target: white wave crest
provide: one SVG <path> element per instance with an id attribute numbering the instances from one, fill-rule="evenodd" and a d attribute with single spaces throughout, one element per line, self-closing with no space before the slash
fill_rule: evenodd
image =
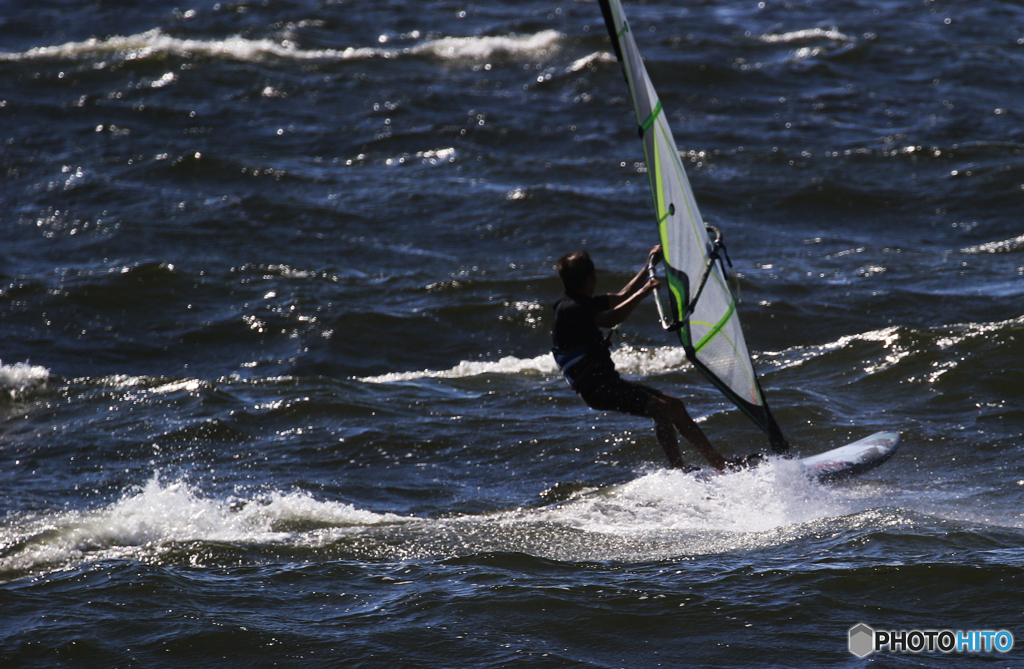
<path id="1" fill-rule="evenodd" d="M 449 37 L 427 42 L 413 49 L 412 53 L 428 53 L 440 58 L 449 59 L 465 59 L 482 60 L 490 57 L 496 53 L 503 53 L 514 56 L 527 57 L 535 57 L 547 55 L 557 48 L 562 35 L 555 30 L 544 30 L 534 35 L 526 36 L 460 37 Z"/>
<path id="2" fill-rule="evenodd" d="M 848 43 L 853 41 L 853 39 L 834 28 L 825 29 L 821 28 L 815 28 L 811 29 L 804 29 L 778 34 L 769 33 L 761 36 L 761 41 L 768 43 L 787 43 L 800 42 L 818 39 L 824 39 L 832 41 Z"/>
<path id="3" fill-rule="evenodd" d="M 2 528 L 2 544 L 19 546 L 0 558 L 0 574 L 24 573 L 43 568 L 61 567 L 91 559 L 149 559 L 182 542 L 236 542 L 259 545 L 309 543 L 313 539 L 303 536 L 309 528 L 331 527 L 337 530 L 408 521 L 405 517 L 387 513 L 381 514 L 359 509 L 344 503 L 319 501 L 304 492 L 274 493 L 262 499 L 246 500 L 205 498 L 183 482 L 162 482 L 157 474 L 146 485 L 127 494 L 109 507 L 90 512 L 72 511 L 38 519 L 13 531 L 22 538 L 8 536 L 12 528 Z"/>
<path id="4" fill-rule="evenodd" d="M 828 522 L 871 508 L 878 493 L 872 488 L 838 488 L 820 485 L 806 477 L 797 463 L 773 458 L 753 470 L 700 480 L 691 474 L 668 469 L 647 473 L 623 485 L 585 491 L 562 503 L 548 507 L 432 519 L 363 510 L 344 503 L 317 500 L 305 492 L 275 493 L 251 499 L 203 497 L 184 482 L 162 482 L 158 475 L 105 508 L 92 511 L 68 511 L 0 522 L 0 580 L 106 560 L 161 561 L 181 550 L 198 556 L 204 552 L 188 545 L 198 543 L 228 544 L 272 548 L 320 549 L 328 547 L 391 559 L 454 555 L 485 551 L 519 551 L 560 560 L 649 560 L 663 557 L 749 549 L 792 540 L 808 533 L 820 522 Z M 403 539 L 393 541 L 396 526 Z"/>
<path id="5" fill-rule="evenodd" d="M 598 62 L 607 63 L 616 63 L 617 61 L 613 55 L 607 52 L 595 52 L 580 58 L 573 62 L 565 71 L 572 73 L 577 72 L 585 69 Z"/>
<path id="6" fill-rule="evenodd" d="M 41 59 L 66 60 L 113 57 L 123 61 L 129 61 L 169 55 L 184 57 L 199 55 L 211 58 L 230 58 L 242 61 L 257 61 L 269 58 L 304 60 L 355 60 L 371 58 L 395 58 L 405 55 L 425 55 L 448 60 L 476 60 L 488 58 L 497 53 L 526 58 L 541 57 L 557 49 L 563 35 L 553 30 L 545 30 L 533 35 L 515 36 L 449 37 L 426 41 L 416 46 L 400 49 L 373 47 L 305 50 L 287 40 L 280 42 L 269 39 L 251 39 L 235 36 L 217 40 L 185 39 L 169 36 L 157 28 L 131 36 L 114 36 L 103 39 L 97 38 L 51 46 L 36 47 L 20 53 L 0 53 L 0 61 L 15 61 Z"/>
<path id="7" fill-rule="evenodd" d="M 356 50 L 347 55 L 346 51 L 326 50 L 302 50 L 287 42 L 278 43 L 268 39 L 252 40 L 237 36 L 219 40 L 180 39 L 163 34 L 160 29 L 153 29 L 142 33 L 128 36 L 114 36 L 104 39 L 92 38 L 79 42 L 69 42 L 61 45 L 37 47 L 22 53 L 0 53 L 0 60 L 23 60 L 42 59 L 73 60 L 92 57 L 118 56 L 122 60 L 128 61 L 166 55 L 202 55 L 210 57 L 230 57 L 245 61 L 257 60 L 270 56 L 283 58 L 304 59 L 357 57 Z"/>
<path id="8" fill-rule="evenodd" d="M 853 500 L 850 495 L 817 483 L 806 476 L 797 462 L 770 458 L 754 469 L 711 478 L 705 481 L 677 470 L 661 470 L 647 474 L 625 484 L 589 494 L 545 512 L 554 520 L 569 523 L 582 530 L 619 536 L 626 538 L 652 532 L 684 532 L 692 541 L 703 538 L 693 532 L 756 534 L 850 513 Z"/>
<path id="9" fill-rule="evenodd" d="M 645 347 L 639 348 L 624 346 L 612 352 L 612 357 L 617 370 L 622 374 L 627 375 L 646 376 L 680 370 L 689 365 L 683 349 L 677 346 L 654 347 L 650 348 Z"/>
<path id="10" fill-rule="evenodd" d="M 427 378 L 440 378 L 447 379 L 472 377 L 487 374 L 498 374 L 515 375 L 527 373 L 555 374 L 559 371 L 552 355 L 546 354 L 534 358 L 524 359 L 508 356 L 496 361 L 463 361 L 454 367 L 446 370 L 428 370 L 390 373 L 376 376 L 364 377 L 358 380 L 369 383 L 387 383 L 409 381 Z M 621 374 L 643 376 L 677 370 L 687 364 L 684 351 L 678 347 L 637 348 L 625 346 L 612 352 L 612 359 Z"/>
<path id="11" fill-rule="evenodd" d="M 758 361 L 772 361 L 780 368 L 795 368 L 831 352 L 843 349 L 861 342 L 880 342 L 887 348 L 891 346 L 898 340 L 899 330 L 896 326 L 852 335 L 845 335 L 834 341 L 816 345 L 796 346 L 780 351 L 766 351 L 757 356 Z"/>
<path id="12" fill-rule="evenodd" d="M 0 364 L 0 392 L 15 401 L 33 392 L 45 389 L 50 375 L 49 370 L 44 367 L 31 365 L 25 361 L 11 365 Z"/>
<path id="13" fill-rule="evenodd" d="M 929 351 L 947 357 L 949 349 L 954 349 L 969 340 L 989 337 L 994 333 L 1018 329 L 1024 324 L 1024 315 L 1006 320 L 983 323 L 966 323 L 937 326 L 922 330 L 915 330 L 894 326 L 851 335 L 844 335 L 833 341 L 815 345 L 801 345 L 778 351 L 766 351 L 757 356 L 757 363 L 767 363 L 778 369 L 793 369 L 836 351 L 866 344 L 880 345 L 880 349 L 863 355 L 863 372 L 868 375 L 886 371 L 915 356 Z M 968 352 L 961 351 L 956 354 L 959 358 L 930 363 L 934 369 L 923 377 L 932 382 L 963 361 Z"/>
<path id="14" fill-rule="evenodd" d="M 477 376 L 485 374 L 508 374 L 513 375 L 527 372 L 542 373 L 548 374 L 558 372 L 553 358 L 549 353 L 532 359 L 522 359 L 511 356 L 504 357 L 497 361 L 463 361 L 451 369 L 438 371 L 428 370 L 390 373 L 377 376 L 365 377 L 358 380 L 369 383 L 388 383 L 406 381 L 428 378 L 464 378 Z"/>

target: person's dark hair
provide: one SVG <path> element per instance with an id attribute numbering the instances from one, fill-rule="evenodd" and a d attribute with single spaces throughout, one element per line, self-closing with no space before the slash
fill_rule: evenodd
<path id="1" fill-rule="evenodd" d="M 558 261 L 557 270 L 560 278 L 566 291 L 580 292 L 588 279 L 595 274 L 595 266 L 588 252 L 584 250 L 577 252 L 564 254 Z"/>

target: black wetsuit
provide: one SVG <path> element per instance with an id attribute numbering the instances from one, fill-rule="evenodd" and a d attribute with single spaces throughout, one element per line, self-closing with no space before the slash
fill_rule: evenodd
<path id="1" fill-rule="evenodd" d="M 662 396 L 660 391 L 622 379 L 612 361 L 608 343 L 595 322 L 596 315 L 610 309 L 609 295 L 589 296 L 567 292 L 556 301 L 554 325 L 552 330 L 553 354 L 568 383 L 592 409 L 604 411 L 617 411 L 646 417 L 646 407 L 651 395 Z"/>

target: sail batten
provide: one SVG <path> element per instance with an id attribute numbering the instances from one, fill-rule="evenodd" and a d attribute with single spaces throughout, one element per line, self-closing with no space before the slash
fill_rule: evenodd
<path id="1" fill-rule="evenodd" d="M 615 53 L 620 62 L 631 96 L 647 165 L 655 216 L 668 282 L 668 292 L 676 330 L 688 358 L 723 393 L 768 434 L 773 451 L 784 452 L 788 447 L 770 411 L 755 373 L 723 266 L 709 237 L 687 177 L 664 109 L 644 66 L 619 0 L 599 0 Z"/>

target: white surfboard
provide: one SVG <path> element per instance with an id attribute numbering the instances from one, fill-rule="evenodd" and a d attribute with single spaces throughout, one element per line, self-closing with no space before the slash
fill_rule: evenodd
<path id="1" fill-rule="evenodd" d="M 819 454 L 796 460 L 808 476 L 823 482 L 834 481 L 859 474 L 879 466 L 891 457 L 900 445 L 900 434 L 893 432 L 879 432 L 854 442 Z M 716 477 L 733 473 L 738 470 L 730 470 L 720 471 L 709 467 L 689 470 L 688 474 L 702 481 L 710 481 Z M 574 495 L 569 498 L 556 501 L 542 506 L 528 509 L 532 512 L 558 507 L 578 497 Z M 614 485 L 591 494 L 614 495 L 623 485 Z"/>
<path id="2" fill-rule="evenodd" d="M 807 475 L 820 481 L 833 481 L 858 474 L 879 466 L 892 456 L 898 448 L 900 440 L 899 434 L 894 432 L 878 432 L 860 440 L 822 453 L 797 460 Z M 721 471 L 710 468 L 704 468 L 693 472 L 694 476 L 701 480 L 709 480 L 717 476 L 729 474 L 732 470 Z M 757 467 L 757 461 L 750 466 Z"/>
<path id="3" fill-rule="evenodd" d="M 898 448 L 900 441 L 900 434 L 893 432 L 878 432 L 858 441 L 812 456 L 802 458 L 798 461 L 809 475 L 820 480 L 833 480 L 862 473 L 880 465 L 892 456 Z"/>

